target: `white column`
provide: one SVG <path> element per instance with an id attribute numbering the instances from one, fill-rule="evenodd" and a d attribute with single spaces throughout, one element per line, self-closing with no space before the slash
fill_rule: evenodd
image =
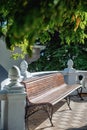
<path id="1" fill-rule="evenodd" d="M 1 121 L 2 129 L 5 130 L 25 130 L 25 104 L 26 95 L 25 90 L 23 85 L 19 83 L 20 71 L 18 67 L 17 66 L 13 66 L 9 71 L 9 78 L 11 79 L 9 84 L 5 86 L 4 86 L 3 90 L 6 90 L 7 92 L 7 99 L 6 101 L 2 101 L 1 104 Z"/>

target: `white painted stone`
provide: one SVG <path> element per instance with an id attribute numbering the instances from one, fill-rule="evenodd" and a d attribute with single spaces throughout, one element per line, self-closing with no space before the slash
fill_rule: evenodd
<path id="1" fill-rule="evenodd" d="M 68 84 L 75 84 L 77 81 L 77 74 L 76 69 L 73 68 L 73 62 L 70 58 L 70 60 L 68 60 L 67 65 L 68 67 L 64 69 L 64 73 L 63 71 L 65 82 Z"/>
<path id="2" fill-rule="evenodd" d="M 12 57 L 13 52 L 8 49 L 7 49 L 5 41 L 3 37 L 1 38 L 0 39 L 0 63 L 8 72 L 10 68 L 14 65 L 20 66 L 20 64 L 22 60 L 21 58 L 14 60 Z M 14 52 L 15 53 L 21 53 L 20 48 L 16 48 Z"/>
<path id="3" fill-rule="evenodd" d="M 26 95 L 24 87 L 22 84 L 20 84 L 18 79 L 20 78 L 20 71 L 18 67 L 17 66 L 13 66 L 9 71 L 9 73 L 10 83 L 7 85 L 3 87 L 3 90 L 7 91 L 7 100 L 3 101 L 1 101 L 1 128 L 5 130 L 25 130 L 25 118 L 24 120 L 25 112 L 25 103 Z"/>
<path id="4" fill-rule="evenodd" d="M 28 63 L 24 60 L 23 60 L 20 65 L 21 73 L 21 74 L 24 78 L 25 79 L 31 77 L 32 77 L 31 73 L 27 71 L 28 67 Z"/>

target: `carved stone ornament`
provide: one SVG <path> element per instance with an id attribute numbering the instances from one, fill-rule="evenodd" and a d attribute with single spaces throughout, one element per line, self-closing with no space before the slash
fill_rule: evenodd
<path id="1" fill-rule="evenodd" d="M 17 66 L 13 66 L 9 71 L 8 77 L 10 78 L 10 83 L 3 88 L 7 90 L 10 92 L 21 92 L 25 91 L 24 86 L 21 84 L 19 78 L 20 80 L 21 76 L 19 68 Z"/>

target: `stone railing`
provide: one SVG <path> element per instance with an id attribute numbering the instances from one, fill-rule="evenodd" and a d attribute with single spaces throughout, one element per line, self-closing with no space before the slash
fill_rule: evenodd
<path id="1" fill-rule="evenodd" d="M 63 69 L 65 70 L 57 71 L 50 71 L 36 72 L 30 73 L 28 70 L 27 72 L 28 64 L 24 59 L 21 63 L 20 65 L 21 73 L 22 77 L 23 75 L 23 79 L 32 78 L 36 76 L 40 76 L 49 74 L 54 73 L 58 73 L 58 72 L 63 74 L 64 76 L 65 82 L 68 84 L 82 83 L 84 87 L 86 87 L 87 73 L 87 71 L 79 70 L 75 70 L 77 69 L 73 68 L 73 64 L 74 64 L 72 60 L 70 60 L 72 59 L 68 60 L 67 64 L 67 68 Z M 81 75 L 82 76 L 82 80 L 80 82 L 79 76 Z"/>

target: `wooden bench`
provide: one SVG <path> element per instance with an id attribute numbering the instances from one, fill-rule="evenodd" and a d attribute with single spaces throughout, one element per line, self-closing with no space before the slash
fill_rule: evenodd
<path id="1" fill-rule="evenodd" d="M 82 86 L 79 84 L 72 85 L 68 85 L 65 83 L 63 75 L 60 73 L 54 73 L 56 74 L 52 74 L 39 77 L 31 79 L 27 79 L 27 80 L 22 82 L 24 83 L 26 89 L 27 95 L 26 101 L 27 101 L 25 109 L 26 110 L 25 115 L 25 119 L 29 119 L 27 118 L 34 113 L 39 110 L 45 110 L 43 111 L 47 112 L 49 118 L 52 126 L 53 126 L 52 120 L 53 110 L 53 106 L 57 103 L 63 99 L 66 99 L 67 103 L 69 107 L 69 109 L 71 109 L 70 104 L 70 94 L 76 90 L 78 91 L 78 94 L 81 93 L 82 89 Z"/>

